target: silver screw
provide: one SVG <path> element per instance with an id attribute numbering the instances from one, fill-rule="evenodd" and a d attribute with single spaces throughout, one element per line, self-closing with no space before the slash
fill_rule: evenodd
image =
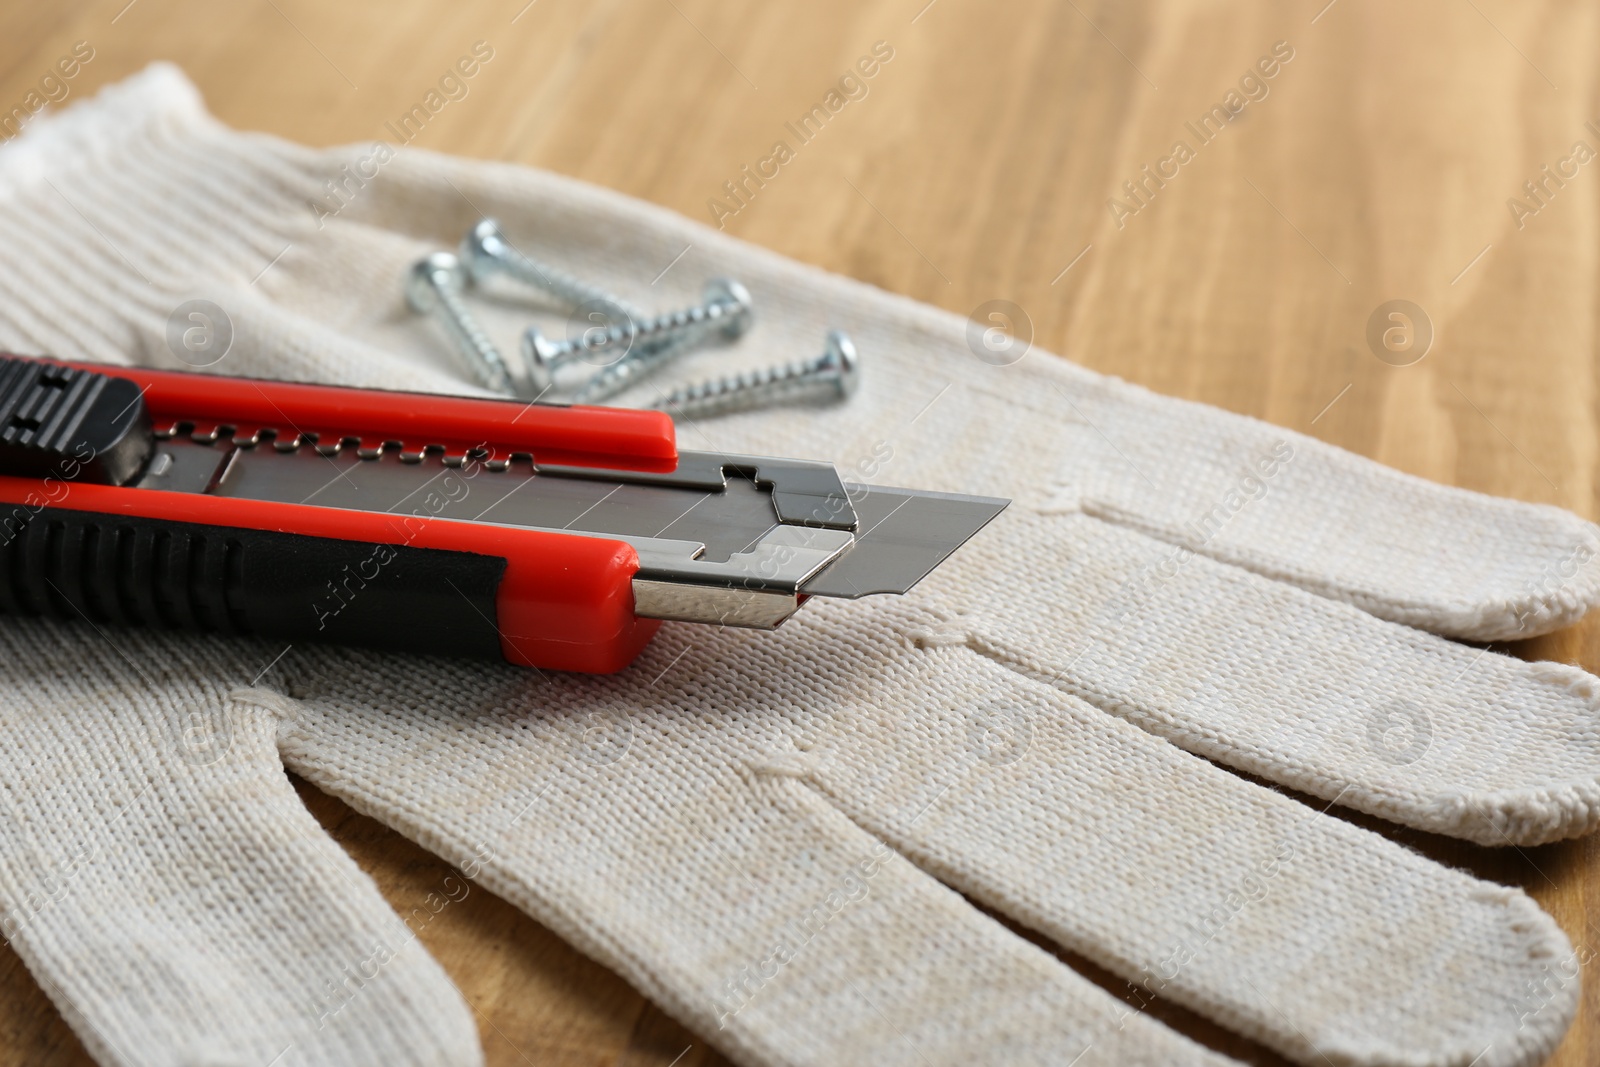
<path id="1" fill-rule="evenodd" d="M 840 399 L 851 397 L 859 385 L 859 356 L 851 340 L 842 332 L 832 331 L 828 334 L 826 351 L 817 357 L 678 388 L 657 401 L 651 407 L 688 417 L 701 417 L 766 406 L 810 396 Z"/>
<path id="2" fill-rule="evenodd" d="M 749 327 L 753 305 L 750 294 L 739 282 L 728 279 L 713 279 L 705 287 L 702 304 L 640 321 L 626 316 L 622 323 L 593 328 L 568 341 L 556 342 L 546 339 L 536 327 L 530 327 L 523 336 L 523 353 L 535 384 L 542 388 L 548 385 L 556 368 L 578 358 L 625 347 L 621 359 L 654 350 L 670 344 L 675 352 L 684 351 L 716 331 L 730 339 L 739 337 Z"/>
<path id="3" fill-rule="evenodd" d="M 631 320 L 643 317 L 641 313 L 623 300 L 556 267 L 532 259 L 513 246 L 506 238 L 497 220 L 485 217 L 465 234 L 461 242 L 460 257 L 470 277 L 478 283 L 496 274 L 504 274 L 530 287 L 552 295 L 569 307 L 594 304 L 616 318 Z"/>
<path id="4" fill-rule="evenodd" d="M 414 312 L 430 315 L 438 320 L 460 352 L 465 356 L 482 383 L 489 388 L 504 393 L 512 393 L 512 384 L 504 359 L 467 309 L 460 296 L 463 285 L 463 271 L 457 257 L 447 252 L 435 252 L 414 264 L 408 276 L 406 288 L 407 302 Z"/>

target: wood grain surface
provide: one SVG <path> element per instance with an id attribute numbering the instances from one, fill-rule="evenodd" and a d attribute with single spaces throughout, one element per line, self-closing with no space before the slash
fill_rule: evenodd
<path id="1" fill-rule="evenodd" d="M 7 111 L 79 40 L 95 50 L 69 89 L 78 98 L 161 57 L 184 66 L 223 121 L 319 145 L 377 139 L 474 40 L 491 41 L 497 59 L 414 142 L 425 148 L 549 167 L 711 221 L 710 201 L 881 39 L 894 47 L 894 61 L 748 203 L 722 220 L 732 234 L 964 314 L 995 298 L 1021 307 L 1038 345 L 1157 390 L 1261 417 L 1437 481 L 1597 514 L 1596 322 L 1600 163 L 1565 163 L 1576 141 L 1600 148 L 1596 5 L 1542 0 L 1256 0 L 1252 2 L 888 0 L 511 0 L 501 3 L 105 0 L 0 7 L 0 105 Z M 504 903 L 477 889 L 421 935 L 473 1004 L 491 1064 L 687 1066 L 725 1062 L 613 976 Z M 1489 850 L 1381 827 L 1404 844 L 1535 895 L 1589 960 L 1600 947 L 1600 844 L 1593 839 L 1527 850 Z M 304 785 L 306 803 L 403 909 L 443 878 L 443 862 Z M 16 957 L 0 949 L 0 1064 L 81 1064 L 88 1057 Z M 1378 359 L 1366 338 L 1373 310 L 1396 298 L 1420 305 L 1435 331 L 1431 351 L 1409 367 Z M 1600 1063 L 1600 982 L 1587 973 L 1583 1010 L 1552 1065 Z M 1600 619 L 1513 650 L 1600 669 Z M 1161 1017 L 1251 1064 L 1282 1061 L 1174 1009 Z M 1246 103 L 1235 120 L 1204 143 L 1190 129 L 1235 90 Z M 1569 174 L 1536 202 L 1523 189 L 1549 166 Z M 1240 82 L 1280 41 L 1272 78 Z M 1193 158 L 1163 163 L 1182 139 Z"/>

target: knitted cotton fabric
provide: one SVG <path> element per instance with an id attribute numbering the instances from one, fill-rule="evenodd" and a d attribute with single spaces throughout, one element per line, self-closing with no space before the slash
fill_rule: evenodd
<path id="1" fill-rule="evenodd" d="M 276 760 L 430 848 L 612 968 L 739 1061 L 753 1065 L 869 1063 L 1224 1063 L 984 915 L 963 894 L 1107 969 L 1307 1064 L 1537 1064 L 1554 1046 L 1576 1010 L 1576 958 L 1562 933 L 1523 893 L 1477 881 L 1230 772 L 1237 767 L 1336 804 L 1488 844 L 1535 843 L 1590 831 L 1600 813 L 1598 691 L 1589 674 L 1453 644 L 1539 633 L 1576 620 L 1600 597 L 1594 532 L 1568 512 L 1485 497 L 1409 478 L 1292 432 L 1094 375 L 1039 351 L 998 367 L 968 346 L 966 320 L 756 250 L 648 206 L 536 171 L 366 145 L 318 152 L 219 126 L 176 70 L 158 66 L 0 150 L 1 345 L 20 351 L 184 369 L 167 321 L 186 300 L 212 300 L 233 326 L 223 373 L 473 393 L 469 372 L 400 296 L 408 265 L 490 214 L 531 251 L 644 305 L 691 304 L 705 275 L 735 276 L 753 292 L 759 321 L 741 344 L 684 358 L 675 375 L 719 373 L 810 355 L 831 327 L 851 333 L 866 360 L 861 392 L 847 404 L 680 424 L 682 447 L 833 459 L 854 480 L 1012 497 L 1011 508 L 907 597 L 810 604 L 775 635 L 668 625 L 635 667 L 614 678 L 584 678 L 344 650 L 273 646 L 6 621 L 2 769 L 12 817 L 0 831 L 0 902 L 13 909 L 73 846 L 48 826 L 97 826 L 105 844 L 12 937 L 30 967 L 105 1063 L 250 1062 L 292 1043 L 292 1062 L 473 1062 L 469 1015 L 444 976 L 410 941 L 320 1028 L 315 993 L 371 941 L 401 936 L 378 896 L 291 800 Z M 224 758 L 205 766 L 133 740 L 186 713 L 236 722 Z M 560 313 L 505 289 L 474 305 L 508 350 L 531 319 L 559 333 Z M 315 909 L 274 908 L 276 878 L 314 888 Z M 103 920 L 129 884 L 141 885 L 135 923 Z"/>

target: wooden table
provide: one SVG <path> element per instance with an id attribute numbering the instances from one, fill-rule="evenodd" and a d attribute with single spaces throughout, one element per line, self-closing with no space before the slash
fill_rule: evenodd
<path id="1" fill-rule="evenodd" d="M 0 99 L 9 108 L 79 39 L 96 53 L 71 85 L 76 97 L 162 57 L 184 65 L 224 121 L 320 145 L 373 139 L 477 39 L 496 48 L 466 101 L 416 139 L 421 147 L 552 168 L 710 221 L 709 200 L 879 39 L 895 48 L 894 63 L 726 226 L 742 238 L 965 314 L 997 297 L 1025 308 L 1039 344 L 1102 371 L 1294 428 L 1431 479 L 1596 515 L 1596 313 L 1600 165 L 1586 164 L 1538 204 L 1523 191 L 1581 140 L 1600 148 L 1594 61 L 1600 18 L 1594 5 L 1477 0 L 1389 5 L 1370 0 L 1258 0 L 1233 4 L 929 0 L 565 0 L 203 3 L 198 0 L 101 0 L 0 9 Z M 604 970 L 481 890 L 422 935 L 476 1009 L 490 1063 L 686 1066 L 724 1061 Z M 1533 893 L 1589 959 L 1600 946 L 1600 839 L 1500 852 L 1386 828 L 1407 845 Z M 341 804 L 303 786 L 310 807 L 403 910 L 439 881 L 445 865 Z M 0 952 L 0 1064 L 80 1064 L 84 1052 L 14 955 Z M 1420 305 L 1436 333 L 1427 358 L 1403 368 L 1376 358 L 1365 337 L 1374 308 L 1398 298 Z M 1518 647 L 1516 653 L 1600 668 L 1600 621 Z M 1582 1012 L 1552 1065 L 1594 1063 L 1600 990 L 1590 974 Z M 1282 1062 L 1174 1009 L 1162 1017 L 1251 1063 Z M 1205 142 L 1190 129 L 1235 89 L 1246 102 L 1236 121 Z M 1282 41 L 1272 78 L 1239 82 Z M 1188 162 L 1169 159 L 1179 138 L 1196 150 Z"/>

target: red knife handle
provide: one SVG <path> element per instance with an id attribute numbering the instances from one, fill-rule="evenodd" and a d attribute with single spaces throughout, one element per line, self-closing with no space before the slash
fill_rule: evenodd
<path id="1" fill-rule="evenodd" d="M 560 532 L 440 518 L 437 509 L 406 515 L 236 498 L 217 494 L 129 487 L 159 432 L 184 432 L 212 441 L 228 434 L 240 447 L 386 450 L 506 459 L 525 454 L 538 463 L 670 472 L 678 462 L 672 422 L 664 413 L 444 397 L 39 360 L 0 355 L 0 520 L 0 610 L 12 613 L 246 633 L 294 641 L 328 641 L 415 652 L 496 656 L 521 665 L 590 672 L 616 671 L 632 661 L 660 624 L 634 618 L 632 580 L 639 566 L 635 549 L 623 542 Z"/>
<path id="2" fill-rule="evenodd" d="M 639 567 L 635 549 L 623 542 L 539 530 L 120 487 L 0 477 L 0 610 L 12 614 L 129 625 L 249 634 L 294 642 L 331 642 L 407 652 L 501 658 L 518 665 L 595 673 L 615 672 L 631 663 L 660 625 L 633 615 L 632 577 Z"/>

